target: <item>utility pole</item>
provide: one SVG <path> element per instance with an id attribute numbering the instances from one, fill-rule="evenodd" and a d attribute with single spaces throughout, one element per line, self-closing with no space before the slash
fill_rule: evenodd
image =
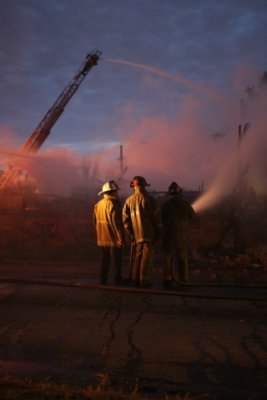
<path id="1" fill-rule="evenodd" d="M 119 159 L 120 165 L 120 172 L 119 181 L 122 180 L 122 179 L 128 168 L 127 165 L 125 168 L 124 163 L 123 146 L 124 145 L 120 145 L 120 151 L 118 161 Z"/>
<path id="2" fill-rule="evenodd" d="M 241 122 L 238 126 L 238 145 L 237 143 L 238 151 L 238 173 L 237 180 L 235 206 L 234 221 L 234 240 L 235 252 L 238 254 L 243 254 L 245 250 L 244 237 L 244 201 L 247 195 L 247 188 L 246 175 L 248 170 L 248 166 L 244 167 L 243 163 L 242 150 L 242 143 L 244 138 L 247 133 L 250 126 L 249 122 L 245 122 L 247 119 L 247 107 L 245 102 L 242 98 L 240 101 L 240 112 Z"/>

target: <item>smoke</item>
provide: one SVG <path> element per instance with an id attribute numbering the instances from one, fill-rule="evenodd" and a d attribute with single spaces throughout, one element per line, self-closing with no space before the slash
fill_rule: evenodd
<path id="1" fill-rule="evenodd" d="M 267 123 L 265 115 L 267 104 L 267 94 L 266 87 L 261 87 L 259 92 L 254 96 L 246 98 L 246 105 L 247 111 L 243 118 L 249 121 L 249 130 L 243 129 L 247 124 L 240 124 L 241 130 L 241 137 L 239 137 L 238 143 L 227 159 L 222 169 L 215 173 L 215 178 L 205 193 L 193 205 L 196 211 L 201 211 L 212 206 L 222 199 L 236 188 L 241 179 L 247 194 L 252 193 L 259 196 L 267 194 L 267 182 L 266 180 L 267 166 L 266 152 L 267 148 Z M 243 196 L 245 193 L 239 193 Z"/>
<path id="2" fill-rule="evenodd" d="M 15 177 L 13 184 L 18 187 L 27 186 L 43 194 L 47 194 L 65 196 L 70 196 L 77 188 L 82 188 L 88 193 L 94 195 L 98 192 L 104 181 L 113 179 L 119 175 L 119 164 L 117 159 L 118 155 L 118 149 L 112 148 L 102 152 L 91 155 L 82 156 L 74 151 L 66 149 L 50 148 L 35 154 L 24 154 L 19 152 L 12 143 L 12 146 L 6 147 L 2 146 L 0 150 L 0 159 L 3 171 L 8 171 L 12 168 L 16 168 L 20 171 L 19 175 Z"/>
<path id="3" fill-rule="evenodd" d="M 7 160 L 7 156 L 5 154 L 1 153 L 7 149 L 18 149 L 19 144 L 18 143 L 16 137 L 16 132 L 14 131 L 10 128 L 3 124 L 0 124 L 0 138 L 1 136 L 0 143 L 0 165 L 5 164 Z"/>
<path id="4" fill-rule="evenodd" d="M 222 123 L 218 122 L 218 128 L 223 134 L 217 140 L 216 133 L 216 126 L 208 119 L 203 118 L 203 114 L 207 112 L 202 104 L 190 96 L 184 99 L 178 118 L 171 120 L 163 116 L 141 118 L 140 123 L 133 122 L 128 137 L 125 151 L 129 177 L 136 175 L 145 175 L 155 190 L 166 190 L 171 181 L 176 180 L 184 189 L 198 189 L 203 181 L 207 186 L 214 177 L 214 172 L 219 170 L 224 164 L 230 148 L 234 146 L 236 141 L 231 132 L 224 134 L 229 123 L 230 116 L 226 125 L 222 116 Z"/>
<path id="5" fill-rule="evenodd" d="M 13 168 L 17 168 L 20 172 L 14 183 L 18 186 L 23 185 L 34 186 L 40 193 L 63 195 L 69 195 L 72 189 L 81 182 L 81 177 L 79 172 L 80 166 L 78 162 L 78 158 L 71 152 L 67 150 L 49 149 L 35 155 L 19 153 L 12 145 L 12 148 L 6 148 L 2 147 L 0 154 L 2 162 Z"/>
<path id="6" fill-rule="evenodd" d="M 245 175 L 248 187 L 252 187 L 256 194 L 266 194 L 267 190 L 266 184 L 267 162 L 266 156 L 267 144 L 267 126 L 266 115 L 267 97 L 266 90 L 261 90 L 254 96 L 245 99 L 246 107 L 246 121 L 250 122 L 250 127 L 239 142 L 238 127 L 240 120 L 239 96 L 244 89 L 246 78 L 243 69 L 242 78 L 237 74 L 232 90 L 228 94 L 228 101 L 225 101 L 225 95 L 214 95 L 215 91 L 204 91 L 200 97 L 201 87 L 197 85 L 198 97 L 192 93 L 184 97 L 182 103 L 177 104 L 177 116 L 171 119 L 165 115 L 147 115 L 145 111 L 137 117 L 135 105 L 131 99 L 124 109 L 124 117 L 117 129 L 118 142 L 102 151 L 82 157 L 70 150 L 50 149 L 41 152 L 34 156 L 28 155 L 9 155 L 9 161 L 28 172 L 35 180 L 40 192 L 69 195 L 75 186 L 85 185 L 95 194 L 106 180 L 116 179 L 124 194 L 128 194 L 130 180 L 136 175 L 143 175 L 151 185 L 152 190 L 165 191 L 171 182 L 176 181 L 184 190 L 197 190 L 204 185 L 204 195 L 193 205 L 198 212 L 214 205 L 234 190 L 240 173 Z M 9 147 L 13 133 L 2 127 L 1 131 L 6 140 L 4 146 Z M 119 152 L 119 145 L 123 145 L 123 164 Z M 224 100 L 216 102 L 216 98 Z"/>
<path id="7" fill-rule="evenodd" d="M 267 190 L 266 173 L 267 175 L 267 161 L 266 157 L 267 145 L 267 121 L 266 117 L 267 101 L 267 88 L 266 84 L 257 95 L 249 99 L 248 104 L 248 119 L 251 124 L 251 128 L 250 128 L 242 146 L 243 153 L 242 153 L 244 160 L 249 166 L 248 175 L 248 180 L 258 194 L 266 194 Z"/>
<path id="8" fill-rule="evenodd" d="M 244 179 L 248 190 L 252 189 L 256 195 L 262 195 L 267 193 L 267 184 L 266 180 L 267 164 L 266 154 L 267 146 L 267 125 L 266 116 L 267 97 L 266 88 L 261 88 L 255 96 L 245 98 L 247 112 L 243 118 L 250 124 L 250 128 L 239 139 L 238 128 L 241 118 L 241 111 L 239 105 L 241 88 L 236 84 L 233 91 L 229 91 L 229 102 L 223 107 L 219 104 L 210 104 L 210 98 L 203 96 L 201 100 L 191 96 L 185 97 L 179 110 L 179 114 L 176 119 L 170 120 L 164 116 L 144 117 L 137 121 L 129 116 L 123 126 L 123 130 L 128 124 L 128 132 L 126 150 L 127 163 L 128 167 L 127 176 L 129 180 L 135 175 L 143 175 L 152 184 L 152 188 L 156 190 L 165 190 L 173 180 L 185 189 L 197 190 L 204 183 L 204 193 L 194 206 L 198 212 L 216 204 L 235 190 L 241 175 Z M 244 128 L 244 123 L 240 127 Z"/>

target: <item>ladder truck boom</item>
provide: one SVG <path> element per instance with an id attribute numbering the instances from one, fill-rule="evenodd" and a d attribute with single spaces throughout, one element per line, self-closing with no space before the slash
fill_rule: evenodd
<path id="1" fill-rule="evenodd" d="M 44 142 L 50 133 L 51 129 L 64 111 L 65 107 L 71 98 L 77 90 L 84 79 L 92 67 L 96 65 L 99 59 L 101 54 L 98 50 L 87 55 L 85 60 L 81 66 L 79 70 L 71 81 L 61 93 L 56 101 L 43 118 L 30 136 L 24 144 L 21 149 L 21 153 L 36 153 Z"/>
<path id="2" fill-rule="evenodd" d="M 73 78 L 61 93 L 55 102 L 45 115 L 36 128 L 22 146 L 19 152 L 24 154 L 31 153 L 36 153 L 47 138 L 52 128 L 64 111 L 65 107 L 79 87 L 82 82 L 93 66 L 97 65 L 99 59 L 102 53 L 97 50 L 95 50 L 88 54 L 87 54 L 85 59 L 81 66 Z M 0 190 L 6 187 L 12 179 L 15 179 L 19 172 L 17 168 L 13 168 L 2 175 L 0 181 Z"/>

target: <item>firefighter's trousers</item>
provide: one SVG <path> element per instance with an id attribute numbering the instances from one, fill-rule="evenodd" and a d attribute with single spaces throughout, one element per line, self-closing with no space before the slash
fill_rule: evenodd
<path id="1" fill-rule="evenodd" d="M 171 250 L 165 251 L 165 261 L 163 271 L 163 281 L 165 282 L 171 280 L 174 273 L 175 276 L 178 271 L 179 280 L 184 283 L 188 283 L 189 278 L 188 257 L 188 251 L 186 247 L 178 247 Z"/>
<path id="2" fill-rule="evenodd" d="M 154 253 L 154 243 L 144 242 L 136 244 L 136 251 L 134 264 L 133 271 L 133 280 L 136 285 L 147 286 L 152 285 L 152 272 Z"/>
<path id="3" fill-rule="evenodd" d="M 101 247 L 100 270 L 100 283 L 105 284 L 107 283 L 110 265 L 111 264 L 113 268 L 113 284 L 117 284 L 121 283 L 122 277 L 121 271 L 122 257 L 122 252 L 121 248 L 115 247 Z"/>

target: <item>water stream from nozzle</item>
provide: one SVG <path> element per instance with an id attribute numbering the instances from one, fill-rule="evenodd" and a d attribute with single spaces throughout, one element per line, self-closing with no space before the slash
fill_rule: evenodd
<path id="1" fill-rule="evenodd" d="M 137 63 L 126 60 L 117 59 L 109 58 L 105 58 L 105 60 L 114 63 L 126 65 L 136 68 L 138 68 L 157 75 L 162 77 L 176 82 L 196 92 L 199 92 L 206 95 L 206 96 L 226 105 L 229 103 L 229 99 L 226 99 L 222 94 L 217 91 L 206 86 L 170 72 L 165 71 L 145 64 Z"/>

